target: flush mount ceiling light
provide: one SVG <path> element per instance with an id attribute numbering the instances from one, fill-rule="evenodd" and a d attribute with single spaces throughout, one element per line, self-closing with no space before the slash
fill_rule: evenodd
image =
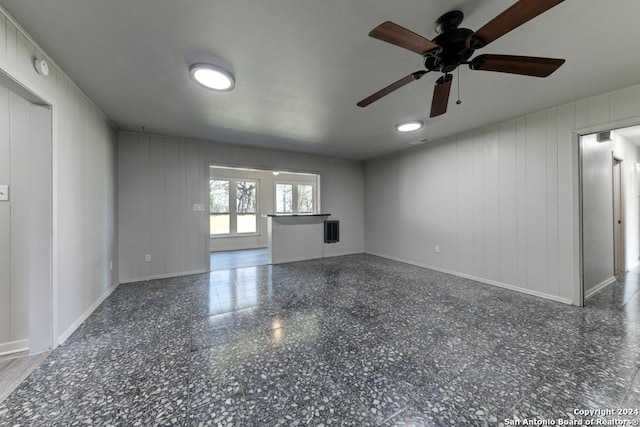
<path id="1" fill-rule="evenodd" d="M 235 85 L 235 79 L 232 73 L 217 65 L 206 63 L 195 63 L 189 67 L 189 73 L 192 79 L 197 83 L 207 88 L 218 91 L 229 91 L 233 89 Z"/>
<path id="2" fill-rule="evenodd" d="M 407 122 L 396 125 L 396 130 L 400 132 L 411 132 L 419 129 L 423 127 L 423 122 L 421 121 L 411 121 Z"/>

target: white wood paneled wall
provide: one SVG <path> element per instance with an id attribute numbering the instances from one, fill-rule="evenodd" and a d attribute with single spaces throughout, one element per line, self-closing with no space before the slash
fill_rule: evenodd
<path id="1" fill-rule="evenodd" d="M 119 186 L 119 232 L 120 282 L 126 282 L 158 277 L 166 277 L 208 270 L 209 244 L 209 220 L 207 211 L 194 213 L 193 204 L 208 204 L 208 164 L 228 166 L 316 173 L 321 174 L 321 199 L 323 212 L 331 213 L 333 219 L 341 220 L 341 242 L 325 246 L 325 256 L 332 256 L 364 252 L 364 213 L 363 164 L 359 162 L 301 154 L 157 136 L 139 133 L 121 132 L 119 138 Z M 147 254 L 151 256 L 151 262 L 144 261 Z"/>
<path id="2" fill-rule="evenodd" d="M 115 129 L 105 117 L 53 61 L 15 22 L 5 11 L 0 8 L 0 70 L 52 106 L 53 126 L 52 138 L 53 212 L 54 261 L 53 270 L 54 337 L 64 340 L 117 284 L 116 200 L 116 156 L 117 134 Z M 33 56 L 47 59 L 50 66 L 50 76 L 39 76 L 32 66 Z M 109 268 L 113 259 L 113 271 Z"/>
<path id="3" fill-rule="evenodd" d="M 421 265 L 558 300 L 577 303 L 574 292 L 578 277 L 576 249 L 577 233 L 577 177 L 578 159 L 574 132 L 611 123 L 640 123 L 640 85 L 620 90 L 479 129 L 392 156 L 365 163 L 365 251 Z M 440 247 L 440 254 L 434 251 L 436 245 Z"/>

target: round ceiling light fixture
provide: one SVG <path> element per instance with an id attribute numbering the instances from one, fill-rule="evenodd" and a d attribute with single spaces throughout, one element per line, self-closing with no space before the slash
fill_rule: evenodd
<path id="1" fill-rule="evenodd" d="M 206 63 L 194 63 L 189 68 L 189 73 L 192 79 L 201 86 L 218 91 L 229 91 L 233 89 L 235 85 L 235 78 L 231 72 L 217 65 Z"/>
<path id="2" fill-rule="evenodd" d="M 400 132 L 410 132 L 415 131 L 423 127 L 423 122 L 421 121 L 408 121 L 410 122 L 406 122 L 396 125 L 396 130 Z"/>

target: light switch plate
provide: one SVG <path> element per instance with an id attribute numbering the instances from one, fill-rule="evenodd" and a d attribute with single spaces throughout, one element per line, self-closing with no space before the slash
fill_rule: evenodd
<path id="1" fill-rule="evenodd" d="M 9 199 L 9 185 L 0 185 L 0 201 L 8 201 Z"/>

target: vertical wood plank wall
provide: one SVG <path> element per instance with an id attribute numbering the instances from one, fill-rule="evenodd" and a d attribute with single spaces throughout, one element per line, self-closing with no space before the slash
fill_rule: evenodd
<path id="1" fill-rule="evenodd" d="M 325 246 L 325 256 L 364 252 L 364 211 L 363 166 L 361 162 L 286 152 L 234 146 L 215 143 L 154 136 L 140 133 L 121 132 L 119 136 L 118 172 L 120 281 L 124 282 L 206 271 L 208 267 L 209 245 L 209 218 L 207 212 L 193 212 L 193 204 L 208 204 L 208 164 L 272 170 L 319 173 L 321 177 L 321 203 L 323 212 L 331 213 L 333 219 L 341 220 L 341 242 Z M 151 255 L 151 262 L 145 262 L 145 254 Z"/>
<path id="2" fill-rule="evenodd" d="M 482 128 L 392 156 L 373 160 L 365 163 L 365 248 L 367 252 L 439 269 L 567 302 L 574 300 L 573 287 L 576 279 L 574 251 L 575 234 L 574 205 L 574 173 L 578 165 L 574 153 L 573 131 L 637 118 L 640 125 L 640 85 L 631 87 Z M 434 251 L 436 244 L 440 247 L 440 254 Z"/>
<path id="3" fill-rule="evenodd" d="M 64 340 L 117 283 L 116 182 L 116 158 L 117 132 L 106 118 L 53 61 L 0 9 L 0 70 L 52 105 L 53 125 L 53 211 L 56 263 L 53 268 L 57 294 L 54 293 L 56 334 Z M 50 73 L 47 77 L 36 74 L 32 62 L 34 56 L 49 59 Z M 112 259 L 113 269 L 109 268 Z"/>

